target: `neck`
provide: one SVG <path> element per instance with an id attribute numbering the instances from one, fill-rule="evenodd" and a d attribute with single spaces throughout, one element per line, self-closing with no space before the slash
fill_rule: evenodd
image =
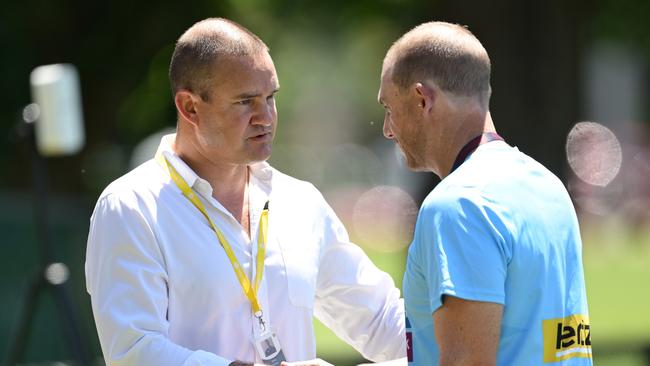
<path id="1" fill-rule="evenodd" d="M 496 132 L 491 116 L 489 112 L 478 112 L 466 114 L 449 124 L 452 128 L 450 132 L 446 134 L 447 138 L 447 144 L 443 145 L 445 147 L 439 156 L 441 157 L 438 169 L 439 175 L 441 179 L 450 174 L 454 163 L 461 149 L 474 138 L 486 132 Z"/>
<path id="2" fill-rule="evenodd" d="M 184 162 L 200 177 L 208 182 L 212 188 L 212 196 L 223 205 L 244 228 L 248 233 L 248 201 L 247 197 L 248 175 L 248 166 L 245 164 L 235 164 L 211 159 L 204 154 L 190 141 L 183 141 L 177 136 L 173 149 Z"/>

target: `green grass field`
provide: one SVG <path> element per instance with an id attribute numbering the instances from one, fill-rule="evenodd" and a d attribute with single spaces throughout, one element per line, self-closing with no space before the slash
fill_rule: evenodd
<path id="1" fill-rule="evenodd" d="M 647 365 L 650 360 L 646 360 L 640 352 L 641 347 L 650 345 L 650 234 L 633 236 L 615 229 L 600 228 L 598 232 L 593 232 L 584 235 L 584 262 L 592 331 L 592 337 L 595 362 L 600 366 L 636 366 Z M 356 351 L 341 341 L 319 322 L 315 320 L 319 356 L 324 359 L 334 360 L 337 366 L 355 365 L 361 358 Z M 381 268 L 391 274 L 400 288 L 406 252 L 387 254 L 366 250 L 375 263 Z"/>
<path id="2" fill-rule="evenodd" d="M 646 234 L 633 236 L 613 228 L 609 230 L 605 229 L 585 236 L 584 262 L 591 322 L 594 356 L 599 365 L 633 366 L 650 364 L 650 359 L 645 359 L 638 353 L 640 348 L 650 346 L 650 235 Z"/>

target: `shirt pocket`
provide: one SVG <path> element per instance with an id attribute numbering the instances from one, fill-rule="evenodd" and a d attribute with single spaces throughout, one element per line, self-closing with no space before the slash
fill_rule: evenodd
<path id="1" fill-rule="evenodd" d="M 318 247 L 314 243 L 300 242 L 292 238 L 280 242 L 280 245 L 282 249 L 285 267 L 288 291 L 288 296 L 291 304 L 297 307 L 313 308 L 315 297 L 318 272 Z"/>

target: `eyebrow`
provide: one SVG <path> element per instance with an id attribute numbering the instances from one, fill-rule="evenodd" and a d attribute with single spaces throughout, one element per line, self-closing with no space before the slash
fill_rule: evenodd
<path id="1" fill-rule="evenodd" d="M 236 96 L 235 99 L 248 99 L 257 97 L 262 96 L 263 93 L 243 93 Z M 276 94 L 279 90 L 281 88 L 277 87 L 279 88 L 274 89 L 271 94 Z"/>

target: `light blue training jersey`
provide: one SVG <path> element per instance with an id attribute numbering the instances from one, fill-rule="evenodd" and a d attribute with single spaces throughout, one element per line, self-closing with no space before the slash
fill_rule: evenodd
<path id="1" fill-rule="evenodd" d="M 497 359 L 497 365 L 592 365 L 590 328 L 581 254 L 581 241 L 576 214 L 568 193 L 559 179 L 540 164 L 502 141 L 494 141 L 482 145 L 457 169 L 439 183 L 423 202 L 416 224 L 414 238 L 409 249 L 403 287 L 408 325 L 407 334 L 409 365 L 438 365 L 439 353 L 434 334 L 432 314 L 440 307 L 444 296 L 453 296 L 467 300 L 492 302 L 504 305 Z"/>

